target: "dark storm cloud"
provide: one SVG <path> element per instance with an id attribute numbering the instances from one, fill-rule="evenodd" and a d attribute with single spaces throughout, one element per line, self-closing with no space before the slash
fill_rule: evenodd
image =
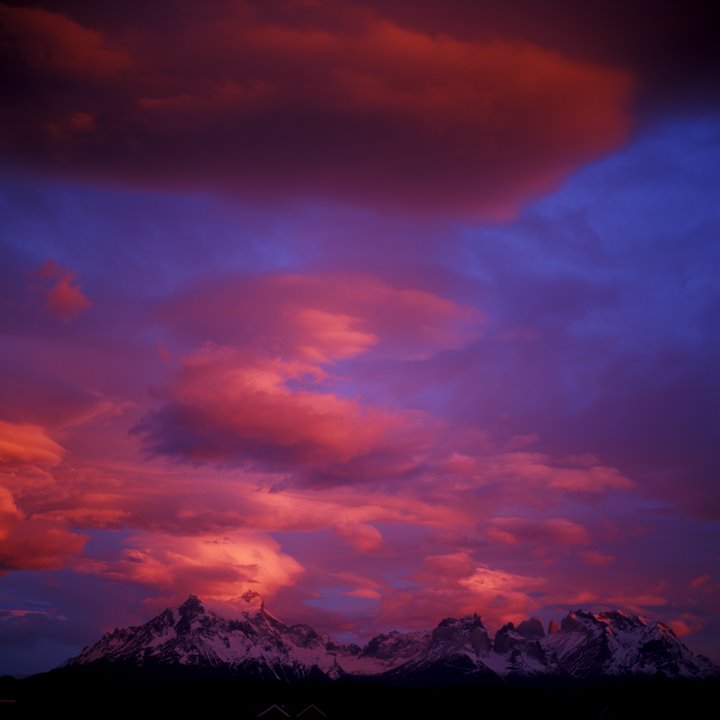
<path id="1" fill-rule="evenodd" d="M 2 152 L 11 163 L 41 171 L 147 185 L 224 188 L 254 199 L 334 197 L 349 203 L 420 210 L 458 210 L 467 215 L 497 219 L 511 217 L 526 200 L 557 185 L 572 169 L 625 143 L 631 124 L 628 109 L 634 82 L 625 69 L 572 59 L 547 47 L 510 36 L 502 39 L 464 39 L 406 27 L 360 6 L 321 4 L 304 14 L 292 3 L 255 4 L 241 2 L 196 8 L 191 17 L 170 19 L 165 27 L 148 28 L 136 17 L 116 26 L 101 17 L 76 18 L 54 6 L 47 9 L 1 6 L 5 82 L 10 89 L 2 115 L 5 140 Z"/>

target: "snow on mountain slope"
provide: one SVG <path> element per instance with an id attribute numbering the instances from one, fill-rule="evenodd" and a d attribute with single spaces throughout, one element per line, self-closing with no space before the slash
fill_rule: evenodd
<path id="1" fill-rule="evenodd" d="M 146 624 L 108 633 L 98 643 L 85 649 L 72 663 L 79 665 L 100 661 L 121 662 L 142 666 L 151 665 L 181 665 L 226 668 L 251 676 L 284 679 L 295 679 L 316 676 L 338 677 L 341 673 L 333 653 L 328 650 L 329 638 L 321 636 L 307 625 L 286 626 L 266 611 L 255 595 L 246 592 L 249 609 L 242 613 L 242 619 L 227 620 L 206 609 L 196 596 L 190 596 L 178 609 L 168 609 Z"/>
<path id="2" fill-rule="evenodd" d="M 644 617 L 629 614 L 618 610 L 595 614 L 579 610 L 567 615 L 561 622 L 560 631 L 546 636 L 539 643 L 548 657 L 552 658 L 560 669 L 577 678 L 597 676 L 658 675 L 674 678 L 698 678 L 709 677 L 717 673 L 717 668 L 706 658 L 692 654 L 676 636 L 672 629 L 663 623 Z"/>
<path id="3" fill-rule="evenodd" d="M 707 658 L 693 654 L 676 636 L 672 629 L 660 622 L 618 610 L 595 614 L 579 610 L 566 616 L 558 628 L 552 623 L 553 632 L 546 635 L 540 621 L 535 618 L 521 622 L 516 628 L 511 622 L 499 629 L 492 644 L 478 615 L 458 619 L 449 618 L 442 621 L 433 633 L 431 642 L 425 651 L 385 675 L 390 679 L 420 679 L 424 682 L 462 682 L 500 678 L 562 677 L 580 679 L 603 677 L 657 677 L 699 679 L 717 677 L 720 671 Z"/>
<path id="4" fill-rule="evenodd" d="M 427 631 L 407 633 L 393 632 L 378 635 L 371 639 L 362 649 L 358 648 L 355 652 L 349 652 L 347 646 L 339 646 L 337 656 L 339 664 L 347 674 L 368 676 L 384 673 L 409 661 L 424 652 L 430 642 L 431 634 Z"/>

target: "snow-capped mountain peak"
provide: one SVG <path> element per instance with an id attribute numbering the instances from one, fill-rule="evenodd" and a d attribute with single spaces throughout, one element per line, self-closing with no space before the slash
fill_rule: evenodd
<path id="1" fill-rule="evenodd" d="M 684 646 L 670 627 L 659 621 L 618 610 L 595 613 L 578 610 L 564 617 L 560 624 L 560 631 L 547 636 L 543 642 L 543 649 L 553 657 L 557 664 L 575 677 L 636 675 L 698 678 L 716 674 L 717 670 L 707 658 L 693 654 Z"/>
<path id="2" fill-rule="evenodd" d="M 249 610 L 255 610 L 259 612 L 264 612 L 265 608 L 264 601 L 260 593 L 252 590 L 248 590 L 240 597 L 247 605 Z"/>

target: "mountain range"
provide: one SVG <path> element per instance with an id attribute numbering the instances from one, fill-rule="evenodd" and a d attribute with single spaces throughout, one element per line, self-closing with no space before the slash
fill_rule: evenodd
<path id="1" fill-rule="evenodd" d="M 145 624 L 109 632 L 66 664 L 70 668 L 107 665 L 137 668 L 182 668 L 258 680 L 306 680 L 369 679 L 389 685 L 430 686 L 534 680 L 583 680 L 603 678 L 661 678 L 702 680 L 720 676 L 720 670 L 704 656 L 693 654 L 665 623 L 619 610 L 596 613 L 578 610 L 545 628 L 537 617 L 499 628 L 492 640 L 479 615 L 443 619 L 433 631 L 403 633 L 394 631 L 375 636 L 363 646 L 340 643 L 304 624 L 286 625 L 267 610 L 260 594 L 250 591 L 241 596 L 246 606 L 235 619 L 224 618 L 204 606 L 193 594 L 178 608 L 169 608 Z"/>

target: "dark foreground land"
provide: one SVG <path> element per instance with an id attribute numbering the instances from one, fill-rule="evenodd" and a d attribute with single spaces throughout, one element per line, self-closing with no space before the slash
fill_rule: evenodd
<path id="1" fill-rule="evenodd" d="M 113 672 L 66 672 L 61 670 L 24 679 L 0 678 L 0 718 L 40 717 L 67 711 L 74 718 L 95 718 L 140 713 L 143 717 L 157 713 L 161 718 L 186 717 L 190 713 L 199 717 L 250 720 L 260 717 L 269 720 L 301 717 L 305 720 L 409 720 L 432 717 L 444 720 L 479 718 L 528 719 L 549 715 L 555 720 L 669 720 L 703 718 L 714 714 L 720 687 L 719 681 L 685 682 L 654 680 L 601 682 L 550 686 L 472 685 L 438 688 L 404 688 L 357 682 L 325 682 L 303 683 L 257 682 L 227 678 L 171 675 L 133 671 Z"/>

